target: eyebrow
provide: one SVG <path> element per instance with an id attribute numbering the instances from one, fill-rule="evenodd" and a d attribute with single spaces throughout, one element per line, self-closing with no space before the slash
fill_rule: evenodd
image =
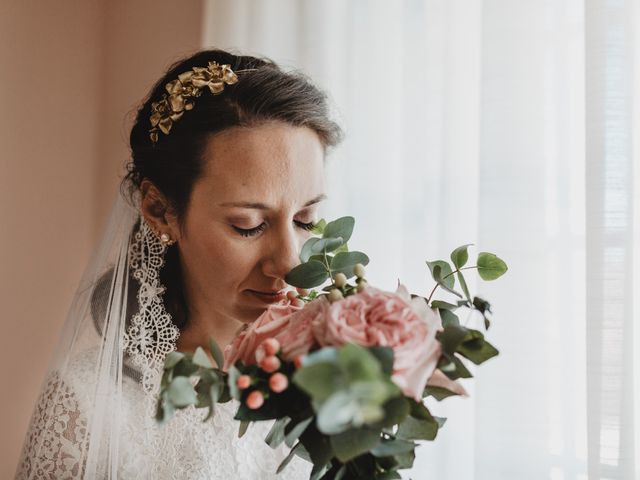
<path id="1" fill-rule="evenodd" d="M 224 207 L 236 207 L 253 209 L 264 210 L 269 210 L 268 206 L 262 203 L 254 202 L 228 202 L 226 203 L 219 204 L 219 206 Z M 306 203 L 305 203 L 303 207 L 307 207 L 317 203 L 327 198 L 327 195 L 321 194 L 316 197 Z"/>

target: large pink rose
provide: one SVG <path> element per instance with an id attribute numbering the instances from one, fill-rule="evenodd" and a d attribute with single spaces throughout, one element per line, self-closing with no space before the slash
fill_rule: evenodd
<path id="1" fill-rule="evenodd" d="M 302 309 L 287 317 L 287 325 L 275 337 L 279 342 L 281 346 L 284 359 L 289 360 L 294 360 L 297 356 L 306 354 L 318 344 L 314 335 L 313 325 L 325 323 L 331 303 L 323 296 L 310 302 Z"/>
<path id="2" fill-rule="evenodd" d="M 317 322 L 313 325 L 316 339 L 321 346 L 340 346 L 350 342 L 365 346 L 382 346 L 391 347 L 394 352 L 394 366 L 392 379 L 401 389 L 405 395 L 421 400 L 423 391 L 436 366 L 441 353 L 441 347 L 435 336 L 441 325 L 439 315 L 427 306 L 423 299 L 412 300 L 404 287 L 400 286 L 396 293 L 382 291 L 369 286 L 362 292 L 333 303 L 329 308 L 329 313 L 324 324 Z"/>

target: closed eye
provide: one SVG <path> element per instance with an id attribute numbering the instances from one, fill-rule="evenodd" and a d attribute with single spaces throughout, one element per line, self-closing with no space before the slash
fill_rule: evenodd
<path id="1" fill-rule="evenodd" d="M 266 223 L 263 223 L 254 228 L 246 229 L 234 226 L 233 227 L 241 236 L 248 237 L 255 236 L 261 233 L 266 227 Z M 300 228 L 304 230 L 309 231 L 316 227 L 316 224 L 312 222 L 306 223 L 294 220 L 294 223 Z"/>

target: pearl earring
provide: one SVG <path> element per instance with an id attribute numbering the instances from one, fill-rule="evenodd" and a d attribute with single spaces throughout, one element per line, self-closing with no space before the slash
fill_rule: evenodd
<path id="1" fill-rule="evenodd" d="M 166 233 L 162 233 L 160 236 L 160 240 L 164 245 L 169 246 L 173 245 L 175 242 L 175 240 L 171 239 L 170 235 Z"/>

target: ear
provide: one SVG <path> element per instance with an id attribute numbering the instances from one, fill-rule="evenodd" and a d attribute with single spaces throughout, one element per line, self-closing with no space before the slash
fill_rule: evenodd
<path id="1" fill-rule="evenodd" d="M 144 179 L 141 183 L 140 187 L 141 197 L 141 211 L 146 221 L 153 231 L 159 236 L 164 233 L 168 234 L 172 240 L 179 240 L 180 231 L 178 227 L 177 217 L 169 202 L 159 189 L 150 180 Z"/>

